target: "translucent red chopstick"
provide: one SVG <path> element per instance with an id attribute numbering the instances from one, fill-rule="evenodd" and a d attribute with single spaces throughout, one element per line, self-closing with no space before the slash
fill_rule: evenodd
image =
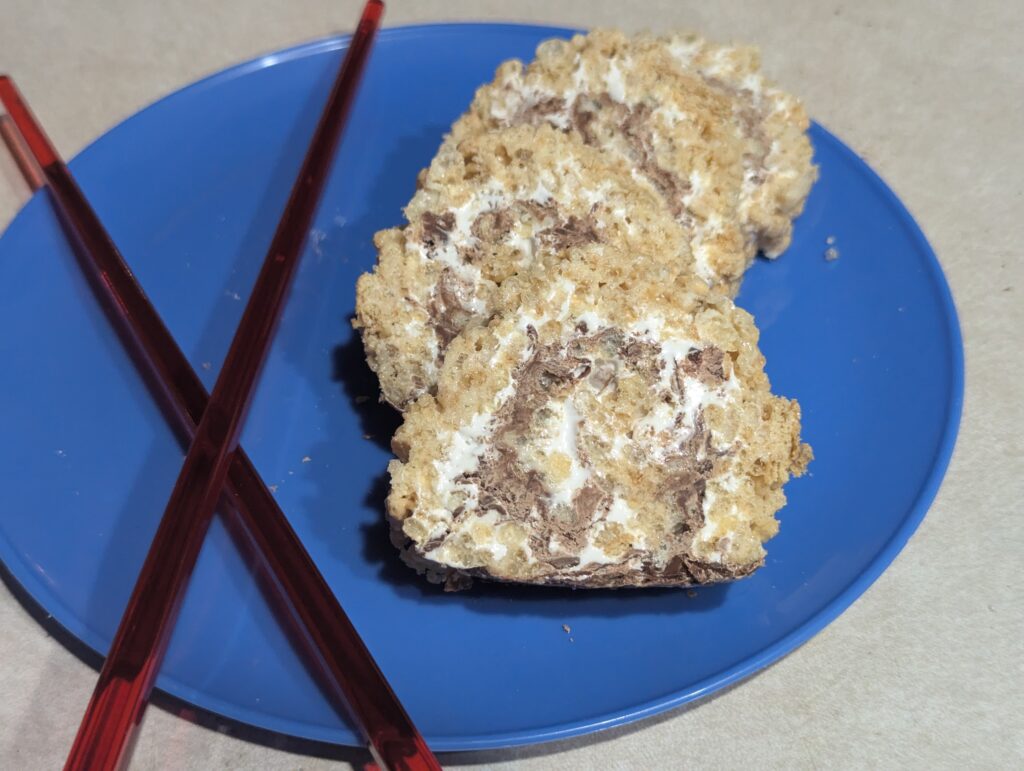
<path id="1" fill-rule="evenodd" d="M 238 452 L 229 474 L 240 513 L 292 606 L 319 651 L 323 666 L 338 684 L 370 739 L 382 764 L 395 768 L 434 768 L 438 767 L 303 548 L 246 458 Z M 190 431 L 203 411 L 206 396 L 199 382 L 136 283 L 56 153 L 8 81 L 0 81 L 0 94 L 22 129 L 36 158 L 43 164 L 55 200 L 69 230 L 77 237 L 83 262 L 140 352 L 154 378 L 168 396 L 182 426 Z M 91 754 L 72 754 L 68 767 L 110 767 L 123 757 L 125 741 L 114 741 L 120 729 L 126 738 L 133 730 L 156 671 L 162 646 L 159 634 L 143 634 L 134 638 L 155 647 L 154 656 L 129 658 L 126 665 L 104 667 L 111 670 L 106 689 L 102 678 L 96 696 L 119 692 L 138 705 L 127 712 L 128 723 L 120 722 L 112 735 L 86 733 L 88 716 L 75 747 L 95 746 Z M 101 725 L 124 700 L 94 699 L 93 706 L 104 705 L 104 710 L 93 710 Z M 363 39 L 365 58 L 366 24 L 362 24 L 350 47 L 346 63 L 359 51 L 359 41 Z M 133 682 L 148 679 L 148 684 L 140 688 L 111 688 L 109 683 L 127 685 L 128 678 Z M 380 13 L 379 4 L 371 3 L 370 14 L 369 24 L 375 25 Z M 190 563 L 180 578 L 182 584 L 195 560 L 180 560 L 184 555 L 174 552 L 174 560 Z M 305 206 L 312 209 L 317 196 L 306 194 Z M 173 581 L 163 581 L 163 589 L 173 592 Z"/>
<path id="2" fill-rule="evenodd" d="M 29 187 L 34 191 L 42 187 L 46 181 L 41 169 L 32 157 L 31 152 L 13 120 L 7 115 L 0 115 L 0 137 L 4 141 Z"/>

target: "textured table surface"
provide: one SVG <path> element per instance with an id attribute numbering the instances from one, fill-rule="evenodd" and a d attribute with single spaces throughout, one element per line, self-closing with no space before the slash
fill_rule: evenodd
<path id="1" fill-rule="evenodd" d="M 959 443 L 940 494 L 908 547 L 874 586 L 823 633 L 766 671 L 712 698 L 648 721 L 593 736 L 534 748 L 444 757 L 445 765 L 502 768 L 840 767 L 1017 768 L 1024 766 L 1024 576 L 1019 566 L 1024 547 L 1019 506 L 1024 497 L 1024 360 L 1018 336 L 1024 328 L 1024 56 L 1024 4 L 1018 2 L 843 1 L 649 2 L 390 0 L 386 25 L 435 20 L 491 19 L 639 29 L 693 28 L 712 38 L 759 44 L 767 72 L 805 100 L 810 113 L 864 156 L 904 200 L 935 247 L 955 294 L 967 348 L 967 390 Z M 0 37 L 0 70 L 14 74 L 67 157 L 146 103 L 201 76 L 257 54 L 346 28 L 358 14 L 356 0 L 217 0 L 78 0 L 4 0 Z M 95 680 L 95 672 L 51 637 L 6 590 L 0 587 L 0 768 L 59 768 Z M 298 746 L 276 737 L 243 737 L 197 725 L 161 709 L 150 709 L 137 746 L 132 768 L 316 768 L 366 761 L 364 753 Z M 8 158 L 0 157 L 0 228 L 27 198 Z"/>

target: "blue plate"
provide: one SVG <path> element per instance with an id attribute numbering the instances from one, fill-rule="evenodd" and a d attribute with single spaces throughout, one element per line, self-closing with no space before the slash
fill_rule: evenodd
<path id="1" fill-rule="evenodd" d="M 385 30 L 379 39 L 290 302 L 259 388 L 242 442 L 425 736 L 438 751 L 500 747 L 568 737 L 638 719 L 703 696 L 754 672 L 792 650 L 832 620 L 877 578 L 921 522 L 950 458 L 960 414 L 963 380 L 962 346 L 954 306 L 937 260 L 909 214 L 882 181 L 846 147 L 818 125 L 811 132 L 821 173 L 786 255 L 751 269 L 738 301 L 756 316 L 773 388 L 803 404 L 804 434 L 818 456 L 806 477 L 792 482 L 766 567 L 747 581 L 698 591 L 578 592 L 482 585 L 465 594 L 443 594 L 400 565 L 381 522 L 389 436 L 397 420 L 374 400 L 376 385 L 350 327 L 355 279 L 374 263 L 373 232 L 395 224 L 448 126 L 506 57 L 530 57 L 539 40 L 571 31 L 544 27 L 454 24 Z M 0 240 L 0 344 L 0 557 L 20 585 L 70 633 L 96 651 L 106 650 L 181 463 L 182 453 L 82 278 L 45 195 L 34 197 Z M 199 374 L 211 387 L 347 41 L 334 38 L 262 57 L 174 93 L 115 128 L 80 154 L 71 167 Z M 261 728 L 342 745 L 360 743 L 325 700 L 283 634 L 222 522 L 216 520 L 203 549 L 158 685 L 186 702 Z M 829 235 L 842 256 L 824 259 Z"/>

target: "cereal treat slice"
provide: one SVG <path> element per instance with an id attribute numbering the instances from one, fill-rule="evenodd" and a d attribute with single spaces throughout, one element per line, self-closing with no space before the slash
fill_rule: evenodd
<path id="1" fill-rule="evenodd" d="M 401 410 L 416 397 L 433 389 L 447 346 L 465 327 L 489 320 L 494 294 L 506 279 L 533 265 L 552 264 L 571 254 L 600 267 L 609 278 L 642 272 L 655 280 L 670 282 L 694 271 L 687 234 L 665 207 L 655 189 L 644 178 L 636 179 L 624 159 L 585 145 L 579 138 L 546 125 L 503 129 L 447 141 L 420 181 L 420 188 L 406 209 L 409 225 L 377 233 L 378 265 L 358 281 L 355 325 L 360 328 L 370 367 L 377 372 L 385 399 Z"/>
<path id="2" fill-rule="evenodd" d="M 479 90 L 469 111 L 452 129 L 455 139 L 509 125 L 546 123 L 578 136 L 586 143 L 623 158 L 661 193 L 670 211 L 688 229 L 698 274 L 734 295 L 743 273 L 759 250 L 776 257 L 791 241 L 791 220 L 798 215 L 817 173 L 806 131 L 810 122 L 798 99 L 778 89 L 762 76 L 757 49 L 716 45 L 691 35 L 629 37 L 618 31 L 599 30 L 570 40 L 549 40 L 538 46 L 536 59 L 528 65 L 514 59 L 501 65 L 493 82 Z"/>
<path id="3" fill-rule="evenodd" d="M 503 287 L 502 311 L 488 324 L 467 329 L 452 343 L 440 371 L 438 390 L 412 404 L 392 444 L 398 459 L 391 462 L 392 489 L 387 502 L 393 540 L 407 562 L 432 580 L 458 589 L 473 577 L 525 583 L 587 587 L 688 586 L 745 577 L 764 563 L 763 543 L 778 530 L 773 514 L 784 504 L 783 483 L 805 469 L 811 450 L 799 440 L 800 416 L 798 403 L 771 395 L 751 316 L 696 281 L 685 291 L 636 278 L 604 282 L 572 260 L 560 263 L 553 275 L 520 275 Z"/>

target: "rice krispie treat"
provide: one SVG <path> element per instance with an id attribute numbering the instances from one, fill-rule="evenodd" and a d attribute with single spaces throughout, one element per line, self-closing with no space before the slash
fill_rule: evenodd
<path id="1" fill-rule="evenodd" d="M 764 562 L 763 543 L 778 530 L 774 514 L 785 502 L 782 487 L 791 474 L 802 474 L 811 452 L 799 439 L 799 405 L 771 394 L 751 316 L 694 278 L 685 291 L 633 276 L 604 281 L 594 267 L 573 259 L 559 262 L 553 271 L 522 273 L 507 281 L 496 304 L 500 311 L 489 324 L 468 328 L 451 343 L 440 371 L 436 396 L 427 394 L 409 408 L 392 444 L 398 458 L 390 463 L 392 487 L 387 504 L 393 540 L 411 566 L 454 589 L 476 576 L 505 581 L 585 587 L 678 586 L 718 582 L 748 575 Z"/>
<path id="2" fill-rule="evenodd" d="M 546 125 L 500 129 L 446 142 L 420 181 L 420 188 L 406 209 L 408 225 L 377 233 L 378 265 L 357 282 L 356 326 L 361 330 L 369 364 L 378 374 L 385 399 L 400 409 L 434 386 L 446 347 L 466 326 L 487 321 L 493 310 L 493 296 L 506 279 L 533 265 L 552 264 L 570 254 L 601 267 L 608 279 L 640 272 L 657 281 L 669 283 L 694 270 L 686 231 L 667 209 L 654 187 L 644 178 L 634 178 L 631 165 L 621 157 L 584 144 L 579 137 Z"/>
<path id="3" fill-rule="evenodd" d="M 453 127 L 453 140 L 511 125 L 546 123 L 580 137 L 587 144 L 623 158 L 663 196 L 669 209 L 688 230 L 699 276 L 735 295 L 743 273 L 759 250 L 774 258 L 791 240 L 791 220 L 800 213 L 816 173 L 806 132 L 809 122 L 800 101 L 772 85 L 760 72 L 759 53 L 753 48 L 716 45 L 691 35 L 627 36 L 618 31 L 598 30 L 571 40 L 545 40 L 537 49 L 536 59 L 527 66 L 515 59 L 501 64 L 493 82 L 480 88 L 470 109 Z"/>

